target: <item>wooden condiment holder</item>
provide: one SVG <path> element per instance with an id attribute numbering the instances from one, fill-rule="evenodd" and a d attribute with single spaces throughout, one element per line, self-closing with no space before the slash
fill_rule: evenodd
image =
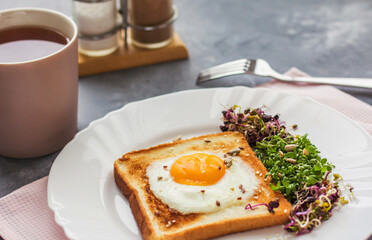
<path id="1" fill-rule="evenodd" d="M 144 49 L 133 46 L 129 40 L 127 49 L 124 46 L 124 39 L 119 35 L 119 48 L 113 53 L 109 55 L 101 57 L 90 57 L 79 53 L 79 76 L 84 76 L 106 72 L 122 69 L 126 69 L 131 68 L 159 63 L 177 60 L 188 58 L 188 51 L 182 40 L 175 31 L 174 33 L 173 39 L 170 44 L 165 47 L 156 49 Z"/>

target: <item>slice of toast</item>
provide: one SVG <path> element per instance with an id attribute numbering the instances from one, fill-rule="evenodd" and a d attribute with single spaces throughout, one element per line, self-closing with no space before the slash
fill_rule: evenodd
<path id="1" fill-rule="evenodd" d="M 232 233 L 276 225 L 285 223 L 289 220 L 288 215 L 291 209 L 290 203 L 278 192 L 274 192 L 269 186 L 269 180 L 264 178 L 267 171 L 250 147 L 242 134 L 235 132 L 222 132 L 224 133 L 213 134 L 182 140 L 128 153 L 114 162 L 114 175 L 116 184 L 128 200 L 135 219 L 144 239 L 206 239 Z M 241 149 L 237 156 L 250 168 L 257 179 L 258 185 L 253 196 L 240 204 L 209 213 L 189 213 L 185 214 L 171 208 L 154 195 L 149 184 L 149 179 L 146 174 L 147 168 L 150 163 L 195 152 L 211 152 L 225 156 L 231 149 Z M 254 210 L 244 208 L 248 203 L 252 205 L 271 202 L 275 200 L 279 201 L 279 207 L 274 209 L 274 213 L 268 211 L 267 207 L 263 205 L 255 207 Z"/>

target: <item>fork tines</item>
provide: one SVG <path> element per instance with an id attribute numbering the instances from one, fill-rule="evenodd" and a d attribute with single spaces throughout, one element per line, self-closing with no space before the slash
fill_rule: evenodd
<path id="1" fill-rule="evenodd" d="M 249 69 L 251 62 L 250 60 L 246 59 L 239 59 L 241 60 L 237 60 L 229 62 L 213 67 L 204 70 L 199 73 L 197 81 L 197 84 L 200 83 L 219 78 L 246 73 Z"/>

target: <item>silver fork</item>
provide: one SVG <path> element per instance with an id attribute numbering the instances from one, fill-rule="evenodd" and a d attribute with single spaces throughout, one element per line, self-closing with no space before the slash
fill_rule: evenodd
<path id="1" fill-rule="evenodd" d="M 269 64 L 263 59 L 241 59 L 238 60 L 219 65 L 202 71 L 199 73 L 196 84 L 198 84 L 219 78 L 241 74 L 250 74 L 259 76 L 270 77 L 283 81 L 294 82 L 302 82 L 324 84 L 336 85 L 341 86 L 347 86 L 363 88 L 372 88 L 372 78 L 339 78 L 317 77 L 293 77 L 284 75 L 277 72 L 273 70 Z"/>

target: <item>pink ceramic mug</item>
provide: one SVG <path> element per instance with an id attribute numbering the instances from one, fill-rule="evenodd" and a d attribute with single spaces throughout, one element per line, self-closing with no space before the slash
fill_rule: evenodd
<path id="1" fill-rule="evenodd" d="M 58 31 L 70 40 L 62 48 L 46 56 L 22 62 L 0 62 L 0 155 L 15 158 L 28 158 L 42 156 L 56 151 L 60 149 L 71 140 L 77 131 L 78 78 L 78 63 L 77 28 L 75 23 L 68 17 L 55 11 L 36 8 L 25 8 L 0 11 L 0 31 L 6 29 L 17 27 L 32 26 L 44 27 Z"/>

